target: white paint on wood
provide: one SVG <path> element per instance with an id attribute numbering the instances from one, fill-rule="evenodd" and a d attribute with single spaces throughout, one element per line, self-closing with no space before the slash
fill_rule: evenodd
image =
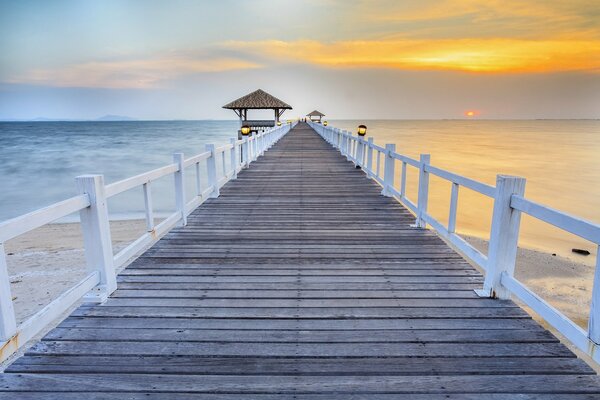
<path id="1" fill-rule="evenodd" d="M 0 243 L 0 342 L 7 341 L 15 335 L 16 331 L 16 322 L 10 285 L 5 252 L 3 243 Z"/>
<path id="2" fill-rule="evenodd" d="M 526 199 L 521 195 L 513 195 L 511 199 L 511 207 L 550 224 L 581 237 L 596 244 L 600 244 L 600 225 L 568 214 L 537 203 L 530 200 Z"/>
<path id="3" fill-rule="evenodd" d="M 419 176 L 418 191 L 417 206 L 418 208 L 416 225 L 420 228 L 426 228 L 426 222 L 423 218 L 423 215 L 427 213 L 428 205 L 429 181 L 429 174 L 426 169 L 426 167 L 430 162 L 430 154 L 420 154 L 419 171 Z"/>
<path id="4" fill-rule="evenodd" d="M 372 146 L 374 141 L 373 137 L 369 137 L 367 141 L 367 153 L 366 170 L 368 177 L 371 178 L 373 177 L 373 148 Z"/>
<path id="5" fill-rule="evenodd" d="M 174 163 L 133 177 L 129 178 L 107 185 L 105 189 L 105 194 L 106 198 L 109 198 L 123 192 L 137 187 L 143 184 L 173 173 L 178 170 L 178 165 Z"/>
<path id="6" fill-rule="evenodd" d="M 482 183 L 459 175 L 434 167 L 430 165 L 425 165 L 425 171 L 433 174 L 449 181 L 460 185 L 492 198 L 495 196 L 495 189 L 493 186 Z"/>
<path id="7" fill-rule="evenodd" d="M 147 231 L 150 232 L 154 229 L 154 219 L 153 206 L 151 190 L 151 184 L 152 183 L 148 182 L 143 184 L 144 201 L 145 209 L 145 217 L 146 221 Z"/>
<path id="8" fill-rule="evenodd" d="M 510 206 L 512 195 L 524 195 L 525 185 L 525 179 L 518 177 L 498 175 L 496 182 L 496 194 L 494 202 L 488 257 L 488 267 L 484 282 L 483 293 L 491 297 L 510 299 L 510 291 L 500 284 L 501 273 L 506 273 L 509 277 L 513 277 L 517 250 L 521 212 Z"/>
<path id="9" fill-rule="evenodd" d="M 391 155 L 395 152 L 396 144 L 386 144 L 385 149 L 384 175 L 383 182 L 384 180 L 383 186 L 382 195 L 389 197 L 394 196 L 389 189 L 394 187 L 395 169 L 395 158 Z"/>
<path id="10" fill-rule="evenodd" d="M 591 304 L 588 323 L 588 335 L 591 341 L 600 345 L 600 254 L 600 246 L 597 246 L 596 259 L 596 265 L 592 290 Z"/>
<path id="11" fill-rule="evenodd" d="M 58 219 L 79 211 L 89 206 L 90 202 L 87 195 L 79 195 L 69 199 L 53 204 L 49 206 L 0 223 L 0 243 L 4 243 L 9 240 Z"/>
<path id="12" fill-rule="evenodd" d="M 208 185 L 213 189 L 210 197 L 214 198 L 218 197 L 220 193 L 217 175 L 216 159 L 215 146 L 214 144 L 206 144 L 206 151 L 211 152 L 211 156 L 207 160 L 207 165 Z"/>
<path id="13" fill-rule="evenodd" d="M 200 196 L 200 195 L 202 191 L 201 176 L 201 172 L 200 163 L 196 163 L 195 166 L 195 178 L 196 192 L 196 196 Z"/>
<path id="14" fill-rule="evenodd" d="M 237 139 L 235 138 L 230 138 L 230 142 L 232 146 L 230 152 L 230 166 L 232 173 L 233 171 L 232 179 L 237 179 L 238 154 L 237 149 Z"/>
<path id="15" fill-rule="evenodd" d="M 84 249 L 87 268 L 89 272 L 99 272 L 99 285 L 86 295 L 86 301 L 95 302 L 102 302 L 116 290 L 116 276 L 113 261 L 113 254 L 105 191 L 103 175 L 84 175 L 76 178 L 77 188 L 80 194 L 87 194 L 90 201 L 90 206 L 80 211 L 81 228 L 83 233 Z"/>
<path id="16" fill-rule="evenodd" d="M 173 153 L 173 159 L 174 163 L 178 165 L 178 170 L 174 174 L 175 196 L 176 203 L 176 207 L 181 216 L 180 226 L 184 226 L 187 225 L 187 216 L 185 210 L 186 199 L 185 182 L 184 153 Z"/>
<path id="17" fill-rule="evenodd" d="M 407 172 L 407 163 L 404 161 L 402 161 L 401 177 L 400 194 L 400 195 L 403 199 L 406 195 L 406 182 L 407 176 L 406 178 Z"/>
<path id="18" fill-rule="evenodd" d="M 452 185 L 450 203 L 448 223 L 448 233 L 454 233 L 456 229 L 456 223 L 457 213 L 458 201 L 459 185 L 453 182 Z"/>

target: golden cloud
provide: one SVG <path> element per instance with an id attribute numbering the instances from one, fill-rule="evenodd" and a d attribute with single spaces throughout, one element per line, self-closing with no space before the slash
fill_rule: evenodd
<path id="1" fill-rule="evenodd" d="M 275 60 L 291 62 L 309 63 L 329 67 L 360 67 L 410 69 L 414 70 L 433 69 L 481 72 L 524 73 L 535 72 L 590 71 L 598 72 L 600 68 L 600 40 L 535 40 L 513 39 L 478 39 L 432 40 L 395 40 L 343 41 L 327 43 L 315 41 L 265 41 L 247 42 L 235 41 L 224 44 L 229 48 L 263 55 Z"/>

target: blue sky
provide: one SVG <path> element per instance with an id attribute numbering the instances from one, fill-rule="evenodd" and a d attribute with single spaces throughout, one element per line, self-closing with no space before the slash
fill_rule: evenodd
<path id="1" fill-rule="evenodd" d="M 332 118 L 461 118 L 466 110 L 477 110 L 482 118 L 600 118 L 600 28 L 600 7 L 595 1 L 541 1 L 491 0 L 484 3 L 471 0 L 439 1 L 345 1 L 337 0 L 303 1 L 274 0 L 236 1 L 0 1 L 0 119 L 60 118 L 83 119 L 109 114 L 127 115 L 142 119 L 227 119 L 235 116 L 219 107 L 227 102 L 259 87 L 292 104 L 296 116 L 318 108 Z"/>

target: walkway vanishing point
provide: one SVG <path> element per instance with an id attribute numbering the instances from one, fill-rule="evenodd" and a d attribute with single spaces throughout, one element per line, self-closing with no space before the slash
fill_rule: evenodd
<path id="1" fill-rule="evenodd" d="M 82 306 L 0 375 L 0 399 L 17 399 L 312 399 L 587 399 L 600 398 L 600 380 L 591 369 L 512 301 L 480 298 L 472 291 L 481 287 L 483 277 L 431 231 L 410 227 L 415 218 L 394 200 L 380 195 L 381 188 L 321 139 L 307 124 L 300 124 L 222 190 L 220 197 L 206 202 L 188 217 L 188 226 L 173 230 L 120 274 L 116 293 L 103 305 Z"/>

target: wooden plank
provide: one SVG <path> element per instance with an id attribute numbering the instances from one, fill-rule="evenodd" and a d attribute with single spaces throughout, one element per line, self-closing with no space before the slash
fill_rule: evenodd
<path id="1" fill-rule="evenodd" d="M 27 355 L 148 355 L 216 356 L 283 357 L 394 357 L 487 357 L 492 351 L 495 356 L 524 357 L 530 356 L 545 357 L 576 357 L 561 343 L 521 343 L 517 342 L 505 343 L 354 343 L 264 343 L 242 342 L 231 343 L 215 342 L 206 347 L 195 342 L 133 341 L 93 341 L 43 341 L 36 344 L 27 351 Z"/>
<path id="2" fill-rule="evenodd" d="M 533 330 L 540 326 L 530 318 L 498 318 L 494 319 L 486 318 L 477 319 L 461 318 L 436 318 L 432 319 L 424 318 L 410 319 L 390 318 L 378 319 L 374 318 L 364 319 L 311 319 L 307 318 L 277 319 L 270 318 L 262 319 L 255 316 L 251 318 L 191 318 L 159 317 L 155 318 L 138 316 L 134 317 L 119 316 L 115 317 L 98 317 L 92 318 L 71 316 L 61 323 L 58 327 L 73 328 L 120 328 L 128 331 L 134 329 L 184 329 L 275 330 L 325 330 L 329 329 L 342 330 L 361 330 L 368 336 L 368 331 L 382 329 L 413 329 L 417 330 L 432 329 L 447 330 L 451 329 L 496 330 L 515 330 L 522 329 Z"/>
<path id="3" fill-rule="evenodd" d="M 361 376 L 359 380 L 354 376 L 271 376 L 268 380 L 261 376 L 225 376 L 203 375 L 201 380 L 195 375 L 108 374 L 1 374 L 0 379 L 0 392 L 6 392 L 8 387 L 13 392 L 37 390 L 41 391 L 66 392 L 96 391 L 109 392 L 160 392 L 165 393 L 176 392 L 199 393 L 243 393 L 247 394 L 264 393 L 333 393 L 337 394 L 360 393 L 455 393 L 527 393 L 600 394 L 600 377 L 587 375 L 477 376 Z"/>
<path id="4" fill-rule="evenodd" d="M 386 307 L 366 308 L 355 307 L 335 308 L 310 308 L 292 307 L 288 308 L 266 307 L 259 308 L 243 307 L 236 308 L 224 307 L 203 308 L 197 307 L 106 307 L 81 307 L 73 312 L 72 316 L 105 317 L 150 317 L 207 318 L 291 318 L 295 319 L 304 318 L 326 319 L 345 318 L 489 318 L 525 318 L 530 317 L 523 310 L 517 307 L 471 308 L 416 308 Z"/>
<path id="5" fill-rule="evenodd" d="M 407 358 L 399 357 L 373 358 L 333 358 L 329 357 L 309 358 L 219 357 L 157 356 L 148 357 L 140 356 L 44 356 L 25 356 L 9 367 L 11 373 L 89 373 L 118 374 L 122 373 L 224 375 L 352 375 L 359 374 L 367 376 L 388 375 L 414 376 L 419 375 L 455 375 L 459 374 L 480 375 L 584 375 L 595 374 L 591 368 L 573 358 L 531 357 L 481 357 L 444 358 L 430 357 Z"/>
<path id="6" fill-rule="evenodd" d="M 156 329 L 135 330 L 130 332 L 123 329 L 107 328 L 94 329 L 84 328 L 56 328 L 45 336 L 43 340 L 52 341 L 150 341 L 173 342 L 208 342 L 297 343 L 402 343 L 449 342 L 490 343 L 499 342 L 532 343 L 547 342 L 558 343 L 557 339 L 548 332 L 540 328 L 531 330 L 493 330 L 489 331 L 473 330 L 449 330 L 443 333 L 438 330 L 370 330 L 368 335 L 361 331 L 349 330 L 344 331 L 332 330 L 300 330 L 296 329 L 271 331 L 267 330 Z"/>

